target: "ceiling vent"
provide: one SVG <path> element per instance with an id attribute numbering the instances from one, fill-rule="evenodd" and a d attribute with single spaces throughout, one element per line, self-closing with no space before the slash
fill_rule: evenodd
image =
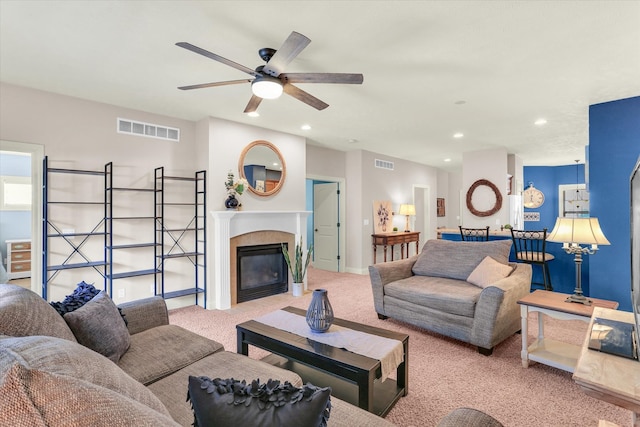
<path id="1" fill-rule="evenodd" d="M 389 161 L 379 160 L 381 159 L 375 159 L 375 167 L 378 168 L 389 170 L 394 170 L 394 163 Z"/>
<path id="2" fill-rule="evenodd" d="M 129 134 L 178 142 L 180 138 L 180 130 L 176 128 L 147 123 L 120 118 L 117 118 L 117 132 L 122 133 Z"/>

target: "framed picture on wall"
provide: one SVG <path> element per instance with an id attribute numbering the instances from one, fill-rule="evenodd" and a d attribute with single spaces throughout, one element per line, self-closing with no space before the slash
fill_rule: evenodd
<path id="1" fill-rule="evenodd" d="M 445 199 L 443 198 L 437 198 L 437 217 L 444 217 L 446 216 L 445 211 Z"/>
<path id="2" fill-rule="evenodd" d="M 391 201 L 374 201 L 373 206 L 374 229 L 374 233 L 377 234 L 391 232 L 393 227 L 393 214 L 391 206 Z"/>

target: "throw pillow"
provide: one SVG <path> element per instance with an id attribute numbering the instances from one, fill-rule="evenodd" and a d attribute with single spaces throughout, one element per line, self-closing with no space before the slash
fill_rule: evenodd
<path id="1" fill-rule="evenodd" d="M 50 302 L 50 305 L 62 316 L 67 313 L 71 312 L 81 307 L 95 297 L 100 291 L 91 284 L 88 284 L 83 281 L 78 283 L 76 288 L 72 294 L 66 296 L 62 302 Z M 126 325 L 127 320 L 119 307 L 119 311 Z"/>
<path id="2" fill-rule="evenodd" d="M 472 272 L 467 279 L 467 282 L 471 283 L 482 288 L 485 288 L 506 277 L 511 273 L 513 269 L 511 266 L 502 264 L 487 256 L 483 260 Z"/>
<path id="3" fill-rule="evenodd" d="M 81 307 L 64 315 L 65 320 L 74 334 L 79 343 L 107 357 L 117 363 L 130 346 L 130 334 L 115 304 L 105 292 L 100 291 L 95 297 Z"/>
<path id="4" fill-rule="evenodd" d="M 293 425 L 301 427 L 327 427 L 331 406 L 330 400 L 331 388 L 320 388 L 308 383 L 299 389 L 287 381 L 283 382 L 269 379 L 265 384 L 255 380 L 248 384 L 243 380 L 226 379 L 190 376 L 187 397 L 191 402 L 194 413 L 194 427 L 201 427 L 230 426 L 230 425 L 262 427 Z"/>

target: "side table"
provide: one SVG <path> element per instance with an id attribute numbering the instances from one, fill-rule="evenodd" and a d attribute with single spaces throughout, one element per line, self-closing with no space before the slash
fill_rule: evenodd
<path id="1" fill-rule="evenodd" d="M 394 245 L 399 244 L 401 245 L 401 249 L 400 253 L 401 259 L 404 259 L 405 253 L 405 244 L 406 246 L 406 257 L 409 258 L 409 244 L 414 241 L 416 245 L 416 255 L 419 251 L 419 232 L 394 232 L 390 233 L 372 234 L 373 256 L 373 264 L 377 263 L 376 262 L 377 245 L 382 245 L 384 249 L 384 262 L 387 262 L 387 250 L 388 246 L 391 246 L 391 261 L 395 260 L 393 251 Z"/>
<path id="2" fill-rule="evenodd" d="M 638 361 L 593 350 L 588 348 L 590 337 L 588 333 L 583 343 L 579 359 L 573 377 L 574 381 L 579 385 L 585 394 L 630 410 L 633 414 L 632 427 L 640 427 L 640 362 Z M 597 307 L 594 308 L 590 326 L 593 322 L 593 318 L 604 318 L 634 324 L 634 318 L 632 312 L 618 311 Z"/>
<path id="3" fill-rule="evenodd" d="M 603 307 L 615 310 L 618 306 L 618 302 L 591 298 L 593 304 L 589 306 L 581 304 L 564 302 L 569 295 L 561 293 L 543 290 L 536 290 L 518 301 L 521 306 L 521 326 L 522 348 L 521 354 L 523 367 L 527 368 L 531 360 L 573 373 L 577 364 L 581 349 L 579 346 L 547 338 L 544 335 L 544 318 L 547 316 L 561 320 L 580 320 L 586 323 L 590 322 L 594 307 Z M 530 346 L 528 343 L 528 313 L 538 312 L 538 337 Z"/>

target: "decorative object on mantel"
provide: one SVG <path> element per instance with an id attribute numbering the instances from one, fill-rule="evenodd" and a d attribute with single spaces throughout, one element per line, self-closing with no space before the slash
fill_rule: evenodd
<path id="1" fill-rule="evenodd" d="M 500 190 L 491 182 L 485 179 L 479 179 L 473 183 L 469 189 L 466 194 L 466 205 L 469 211 L 474 215 L 480 217 L 487 217 L 492 215 L 496 213 L 501 209 L 502 205 L 502 196 Z M 472 201 L 472 197 L 474 192 L 479 186 L 486 186 L 490 188 L 494 193 L 496 198 L 494 206 L 488 210 L 484 211 L 480 211 L 475 208 Z"/>
<path id="2" fill-rule="evenodd" d="M 236 210 L 240 205 L 240 201 L 236 198 L 236 194 L 241 196 L 247 184 L 246 180 L 243 178 L 236 180 L 233 172 L 229 171 L 227 175 L 227 180 L 225 181 L 225 185 L 227 192 L 228 196 L 224 203 L 226 208 L 229 209 Z"/>
<path id="3" fill-rule="evenodd" d="M 307 323 L 313 332 L 320 333 L 326 332 L 334 321 L 334 314 L 330 303 L 328 297 L 326 289 L 317 289 L 313 291 L 312 299 L 306 314 L 306 319 Z"/>
<path id="4" fill-rule="evenodd" d="M 293 264 L 290 255 L 285 244 L 281 244 L 283 255 L 291 273 L 293 285 L 293 296 L 300 296 L 303 294 L 304 284 L 303 284 L 307 269 L 310 263 L 313 251 L 313 245 L 310 245 L 307 251 L 307 255 L 304 264 L 302 260 L 303 256 L 303 241 L 301 235 L 299 244 L 295 245 Z"/>

